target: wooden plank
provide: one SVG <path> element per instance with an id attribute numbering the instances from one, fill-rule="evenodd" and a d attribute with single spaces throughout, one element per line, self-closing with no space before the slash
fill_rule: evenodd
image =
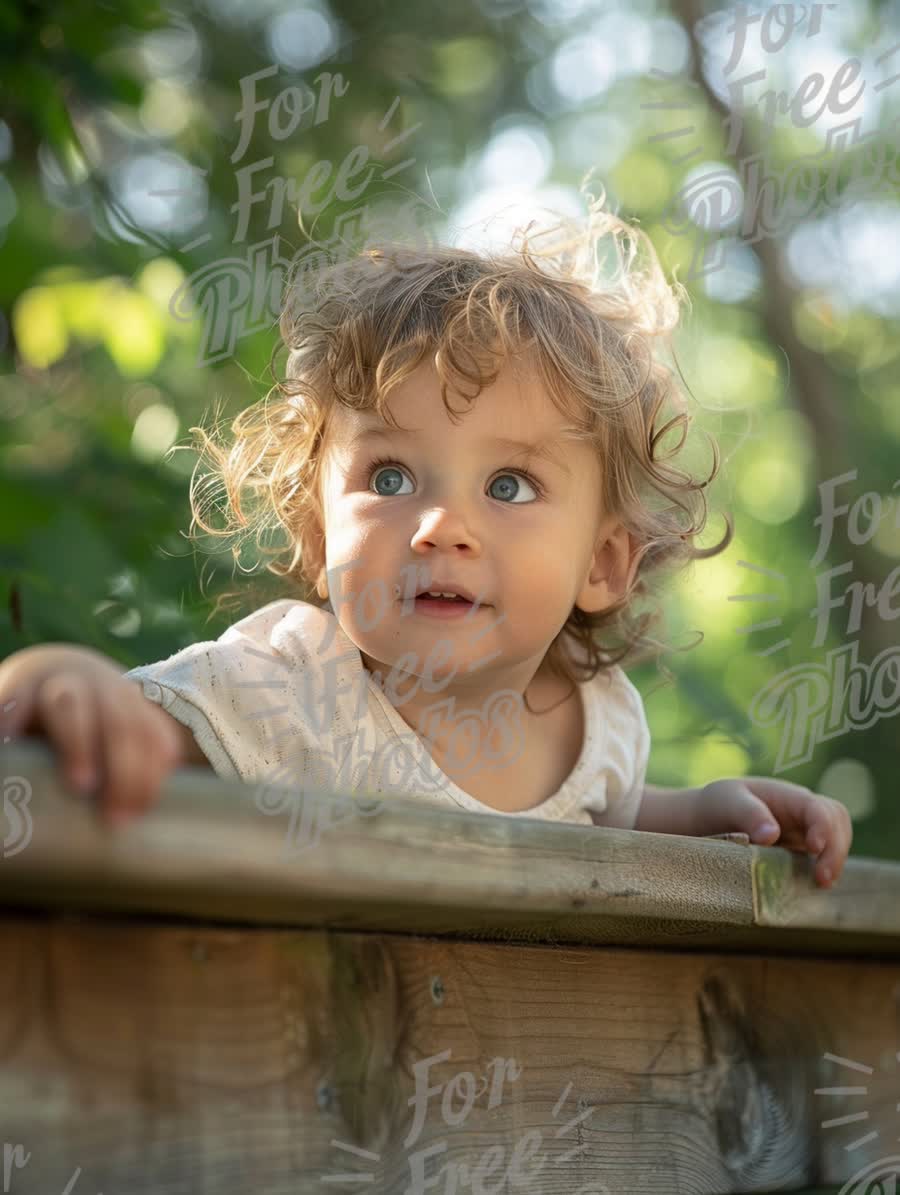
<path id="1" fill-rule="evenodd" d="M 47 745 L 27 739 L 0 750 L 0 775 L 19 776 L 31 786 L 29 845 L 1 860 L 0 902 L 30 907 L 142 912 L 216 921 L 428 934 L 506 941 L 536 941 L 804 953 L 897 955 L 900 951 L 900 864 L 850 859 L 840 883 L 830 892 L 815 887 L 808 858 L 777 848 L 744 847 L 726 842 L 547 822 L 499 814 L 467 814 L 395 797 L 364 817 L 358 799 L 305 793 L 301 805 L 309 823 L 319 826 L 320 840 L 298 839 L 288 793 L 279 794 L 285 811 L 268 816 L 256 806 L 254 786 L 224 782 L 203 769 L 184 770 L 170 778 L 159 805 L 146 817 L 118 832 L 103 826 L 86 803 L 63 789 Z M 325 819 L 337 810 L 345 819 L 328 826 Z"/>
<path id="2" fill-rule="evenodd" d="M 30 1157 L 8 1185 L 13 1195 L 58 1193 L 80 1167 L 75 1194 L 295 1195 L 366 1190 L 374 1193 L 519 1191 L 534 1195 L 675 1195 L 784 1190 L 839 1183 L 896 1149 L 898 963 L 632 949 L 497 944 L 393 935 L 175 925 L 139 920 L 7 913 L 0 923 L 0 1116 L 4 1143 L 21 1144 Z M 866 1087 L 865 1096 L 814 1094 L 849 1082 Z M 825 1058 L 828 1053 L 872 1067 L 865 1077 Z M 869 1119 L 825 1129 L 822 1123 L 866 1110 Z M 519 1186 L 499 1181 L 515 1156 Z M 878 1136 L 852 1151 L 846 1146 L 874 1131 Z M 343 1173 L 357 1181 L 325 1182 Z"/>

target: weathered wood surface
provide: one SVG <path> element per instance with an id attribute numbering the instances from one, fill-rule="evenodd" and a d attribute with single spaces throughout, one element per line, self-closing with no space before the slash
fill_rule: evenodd
<path id="1" fill-rule="evenodd" d="M 0 777 L 29 785 L 28 800 L 6 811 L 0 877 L 0 1144 L 6 1148 L 0 1186 L 15 1195 L 227 1195 L 367 1191 L 392 1195 L 521 1192 L 531 1195 L 701 1195 L 798 1190 L 841 1182 L 899 1153 L 900 866 L 853 859 L 833 891 L 816 890 L 805 858 L 774 848 L 560 825 L 519 817 L 457 814 L 399 799 L 366 817 L 350 802 L 345 819 L 308 834 L 318 816 L 341 807 L 334 797 L 304 797 L 302 825 L 294 805 L 275 815 L 256 807 L 254 790 L 199 771 L 178 773 L 152 814 L 122 831 L 105 829 L 87 804 L 62 789 L 48 748 L 30 741 L 0 750 Z M 896 1161 L 843 1190 L 843 1195 L 894 1195 Z"/>
<path id="2" fill-rule="evenodd" d="M 57 1195 L 80 1167 L 75 1194 L 304 1195 L 308 1192 L 526 1192 L 531 1195 L 680 1195 L 796 1189 L 845 1179 L 880 1157 L 895 1154 L 900 966 L 856 961 L 485 943 L 285 929 L 233 929 L 7 914 L 0 925 L 2 959 L 0 1106 L 4 1138 L 32 1155 L 8 1186 L 13 1195 Z M 816 1095 L 816 1088 L 864 1085 L 867 1095 Z M 867 1076 L 825 1059 L 828 1052 L 872 1067 Z M 824 1129 L 821 1123 L 863 1111 L 869 1119 Z M 845 1147 L 873 1132 L 879 1136 L 851 1151 Z"/>
<path id="3" fill-rule="evenodd" d="M 392 799 L 365 816 L 360 799 L 308 794 L 292 801 L 287 791 L 265 793 L 266 804 L 283 812 L 264 813 L 253 786 L 223 782 L 204 769 L 183 770 L 171 778 L 155 811 L 120 831 L 103 826 L 86 800 L 64 790 L 47 746 L 27 739 L 0 750 L 0 777 L 21 777 L 30 785 L 28 846 L 0 860 L 0 900 L 9 905 L 176 915 L 196 920 L 444 935 L 495 940 L 663 946 L 796 953 L 900 955 L 900 864 L 850 858 L 839 884 L 827 892 L 815 886 L 807 857 L 778 848 L 745 847 L 721 841 L 550 823 L 524 817 L 449 811 L 409 799 Z M 326 824 L 338 811 L 344 820 Z"/>

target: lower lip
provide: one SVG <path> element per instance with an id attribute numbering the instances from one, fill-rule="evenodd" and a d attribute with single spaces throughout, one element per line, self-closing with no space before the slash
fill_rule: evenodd
<path id="1" fill-rule="evenodd" d="M 416 598 L 414 604 L 416 612 L 432 618 L 443 619 L 459 619 L 471 614 L 477 609 L 484 608 L 481 606 L 475 607 L 473 603 L 438 599 L 424 599 Z"/>

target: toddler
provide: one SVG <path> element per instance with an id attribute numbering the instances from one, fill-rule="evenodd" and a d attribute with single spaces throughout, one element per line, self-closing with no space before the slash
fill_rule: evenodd
<path id="1" fill-rule="evenodd" d="M 843 805 L 795 784 L 758 777 L 724 779 L 687 791 L 645 784 L 650 740 L 641 698 L 621 666 L 649 654 L 655 612 L 635 612 L 661 577 L 728 546 L 733 528 L 709 550 L 694 545 L 706 523 L 706 490 L 719 465 L 702 480 L 684 459 L 689 417 L 670 370 L 653 357 L 654 342 L 677 326 L 682 286 L 668 287 L 647 235 L 600 209 L 598 201 L 580 235 L 562 223 L 563 236 L 541 255 L 526 232 L 521 249 L 504 254 L 384 243 L 320 273 L 305 299 L 295 282 L 289 286 L 280 328 L 289 353 L 284 382 L 233 421 L 233 443 L 222 447 L 198 428 L 226 502 L 227 526 L 214 529 L 192 483 L 194 519 L 213 536 L 278 528 L 287 536 L 286 560 L 267 565 L 291 594 L 241 618 L 222 635 L 126 673 L 94 651 L 63 645 L 31 646 L 0 663 L 0 708 L 15 701 L 5 731 L 43 734 L 56 746 L 68 782 L 98 789 L 105 812 L 114 822 L 149 808 L 169 770 L 190 763 L 257 785 L 403 795 L 466 810 L 687 835 L 743 831 L 756 843 L 810 852 L 823 887 L 838 880 L 851 843 L 851 822 Z M 610 233 L 622 286 L 599 285 L 594 242 L 598 231 Z M 636 241 L 647 250 L 648 270 L 632 268 Z"/>

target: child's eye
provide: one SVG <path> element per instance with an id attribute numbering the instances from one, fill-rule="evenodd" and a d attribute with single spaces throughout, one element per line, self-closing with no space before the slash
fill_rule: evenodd
<path id="1" fill-rule="evenodd" d="M 491 497 L 512 505 L 532 502 L 539 497 L 539 483 L 526 472 L 521 473 L 498 473 L 490 485 L 488 491 Z M 401 489 L 405 480 L 413 485 L 407 472 L 390 460 L 374 460 L 368 468 L 369 482 L 373 490 L 383 498 L 389 498 L 399 495 L 411 494 L 412 490 Z M 531 497 L 521 497 L 521 485 L 531 492 Z"/>
<path id="2" fill-rule="evenodd" d="M 397 466 L 388 465 L 379 467 L 373 472 L 370 481 L 370 488 L 382 496 L 391 496 L 412 493 L 414 489 L 413 483 L 407 474 Z M 409 487 L 404 489 L 404 482 Z"/>
<path id="3" fill-rule="evenodd" d="M 538 496 L 532 484 L 521 475 L 512 473 L 503 473 L 494 478 L 487 491 L 491 497 L 508 503 L 520 503 L 534 501 Z"/>

